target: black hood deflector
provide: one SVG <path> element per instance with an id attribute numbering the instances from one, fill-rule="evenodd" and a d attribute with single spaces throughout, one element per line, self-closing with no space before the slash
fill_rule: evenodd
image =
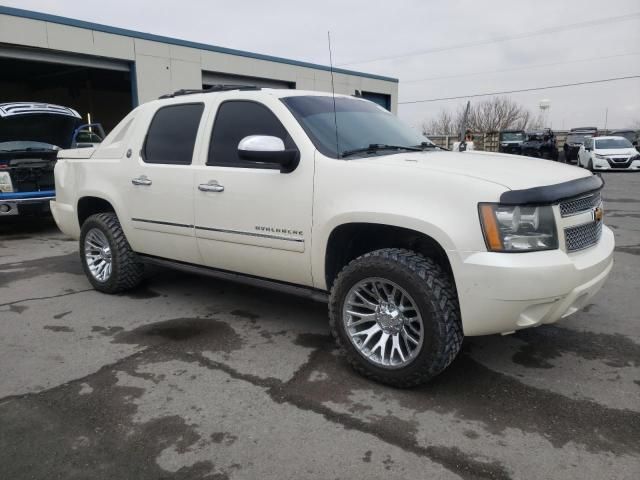
<path id="1" fill-rule="evenodd" d="M 593 175 L 591 176 L 557 184 L 526 189 L 508 191 L 502 194 L 500 198 L 500 203 L 507 205 L 547 205 L 557 203 L 564 200 L 602 189 L 605 183 L 600 176 Z"/>

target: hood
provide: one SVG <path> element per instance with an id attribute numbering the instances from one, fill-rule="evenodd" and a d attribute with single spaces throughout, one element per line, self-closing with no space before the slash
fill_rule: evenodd
<path id="1" fill-rule="evenodd" d="M 437 151 L 426 151 L 424 152 L 411 152 L 349 160 L 356 162 L 370 162 L 397 167 L 401 166 L 429 171 L 430 170 L 478 179 L 500 185 L 510 190 L 517 190 L 557 184 L 585 177 L 590 177 L 591 173 L 578 167 L 552 161 L 513 155 L 475 151 L 459 152 Z"/>
<path id="2" fill-rule="evenodd" d="M 611 149 L 597 149 L 594 151 L 598 154 L 606 156 L 614 156 L 619 155 L 624 156 L 635 155 L 638 153 L 635 147 L 627 147 L 629 148 Z"/>
<path id="3" fill-rule="evenodd" d="M 45 113 L 30 113 L 24 114 L 0 117 L 0 150 L 22 151 L 28 149 L 42 148 L 43 144 L 59 149 L 70 148 L 74 131 L 81 124 L 81 119 L 68 115 Z"/>

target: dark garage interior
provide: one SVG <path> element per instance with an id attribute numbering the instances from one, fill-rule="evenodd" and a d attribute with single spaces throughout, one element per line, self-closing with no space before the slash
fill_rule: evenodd
<path id="1" fill-rule="evenodd" d="M 1 57 L 0 62 L 0 103 L 19 101 L 51 103 L 74 108 L 86 122 L 90 112 L 92 121 L 101 123 L 107 133 L 133 108 L 131 76 L 129 71 L 96 68 L 67 64 L 36 61 Z"/>

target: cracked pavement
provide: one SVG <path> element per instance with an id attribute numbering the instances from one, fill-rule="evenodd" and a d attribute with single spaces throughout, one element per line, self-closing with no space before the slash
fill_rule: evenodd
<path id="1" fill-rule="evenodd" d="M 93 291 L 82 273 L 75 242 L 64 237 L 50 220 L 0 221 L 0 479 L 297 479 L 376 478 L 395 479 L 449 478 L 632 479 L 640 474 L 640 175 L 606 174 L 604 195 L 607 224 L 615 231 L 617 246 L 614 270 L 603 290 L 585 310 L 555 325 L 522 331 L 513 335 L 467 338 L 456 362 L 432 383 L 413 390 L 399 390 L 372 383 L 354 374 L 336 350 L 328 334 L 326 305 L 250 287 L 154 268 L 141 288 L 124 295 L 108 296 Z"/>

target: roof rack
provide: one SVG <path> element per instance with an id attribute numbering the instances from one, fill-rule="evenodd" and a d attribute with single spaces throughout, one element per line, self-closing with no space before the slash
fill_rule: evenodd
<path id="1" fill-rule="evenodd" d="M 260 90 L 261 88 L 257 86 L 253 85 L 235 84 L 216 84 L 212 85 L 205 89 L 181 89 L 169 94 L 166 94 L 159 97 L 159 99 L 164 99 L 187 95 L 205 93 L 210 93 L 227 91 L 238 90 Z"/>

